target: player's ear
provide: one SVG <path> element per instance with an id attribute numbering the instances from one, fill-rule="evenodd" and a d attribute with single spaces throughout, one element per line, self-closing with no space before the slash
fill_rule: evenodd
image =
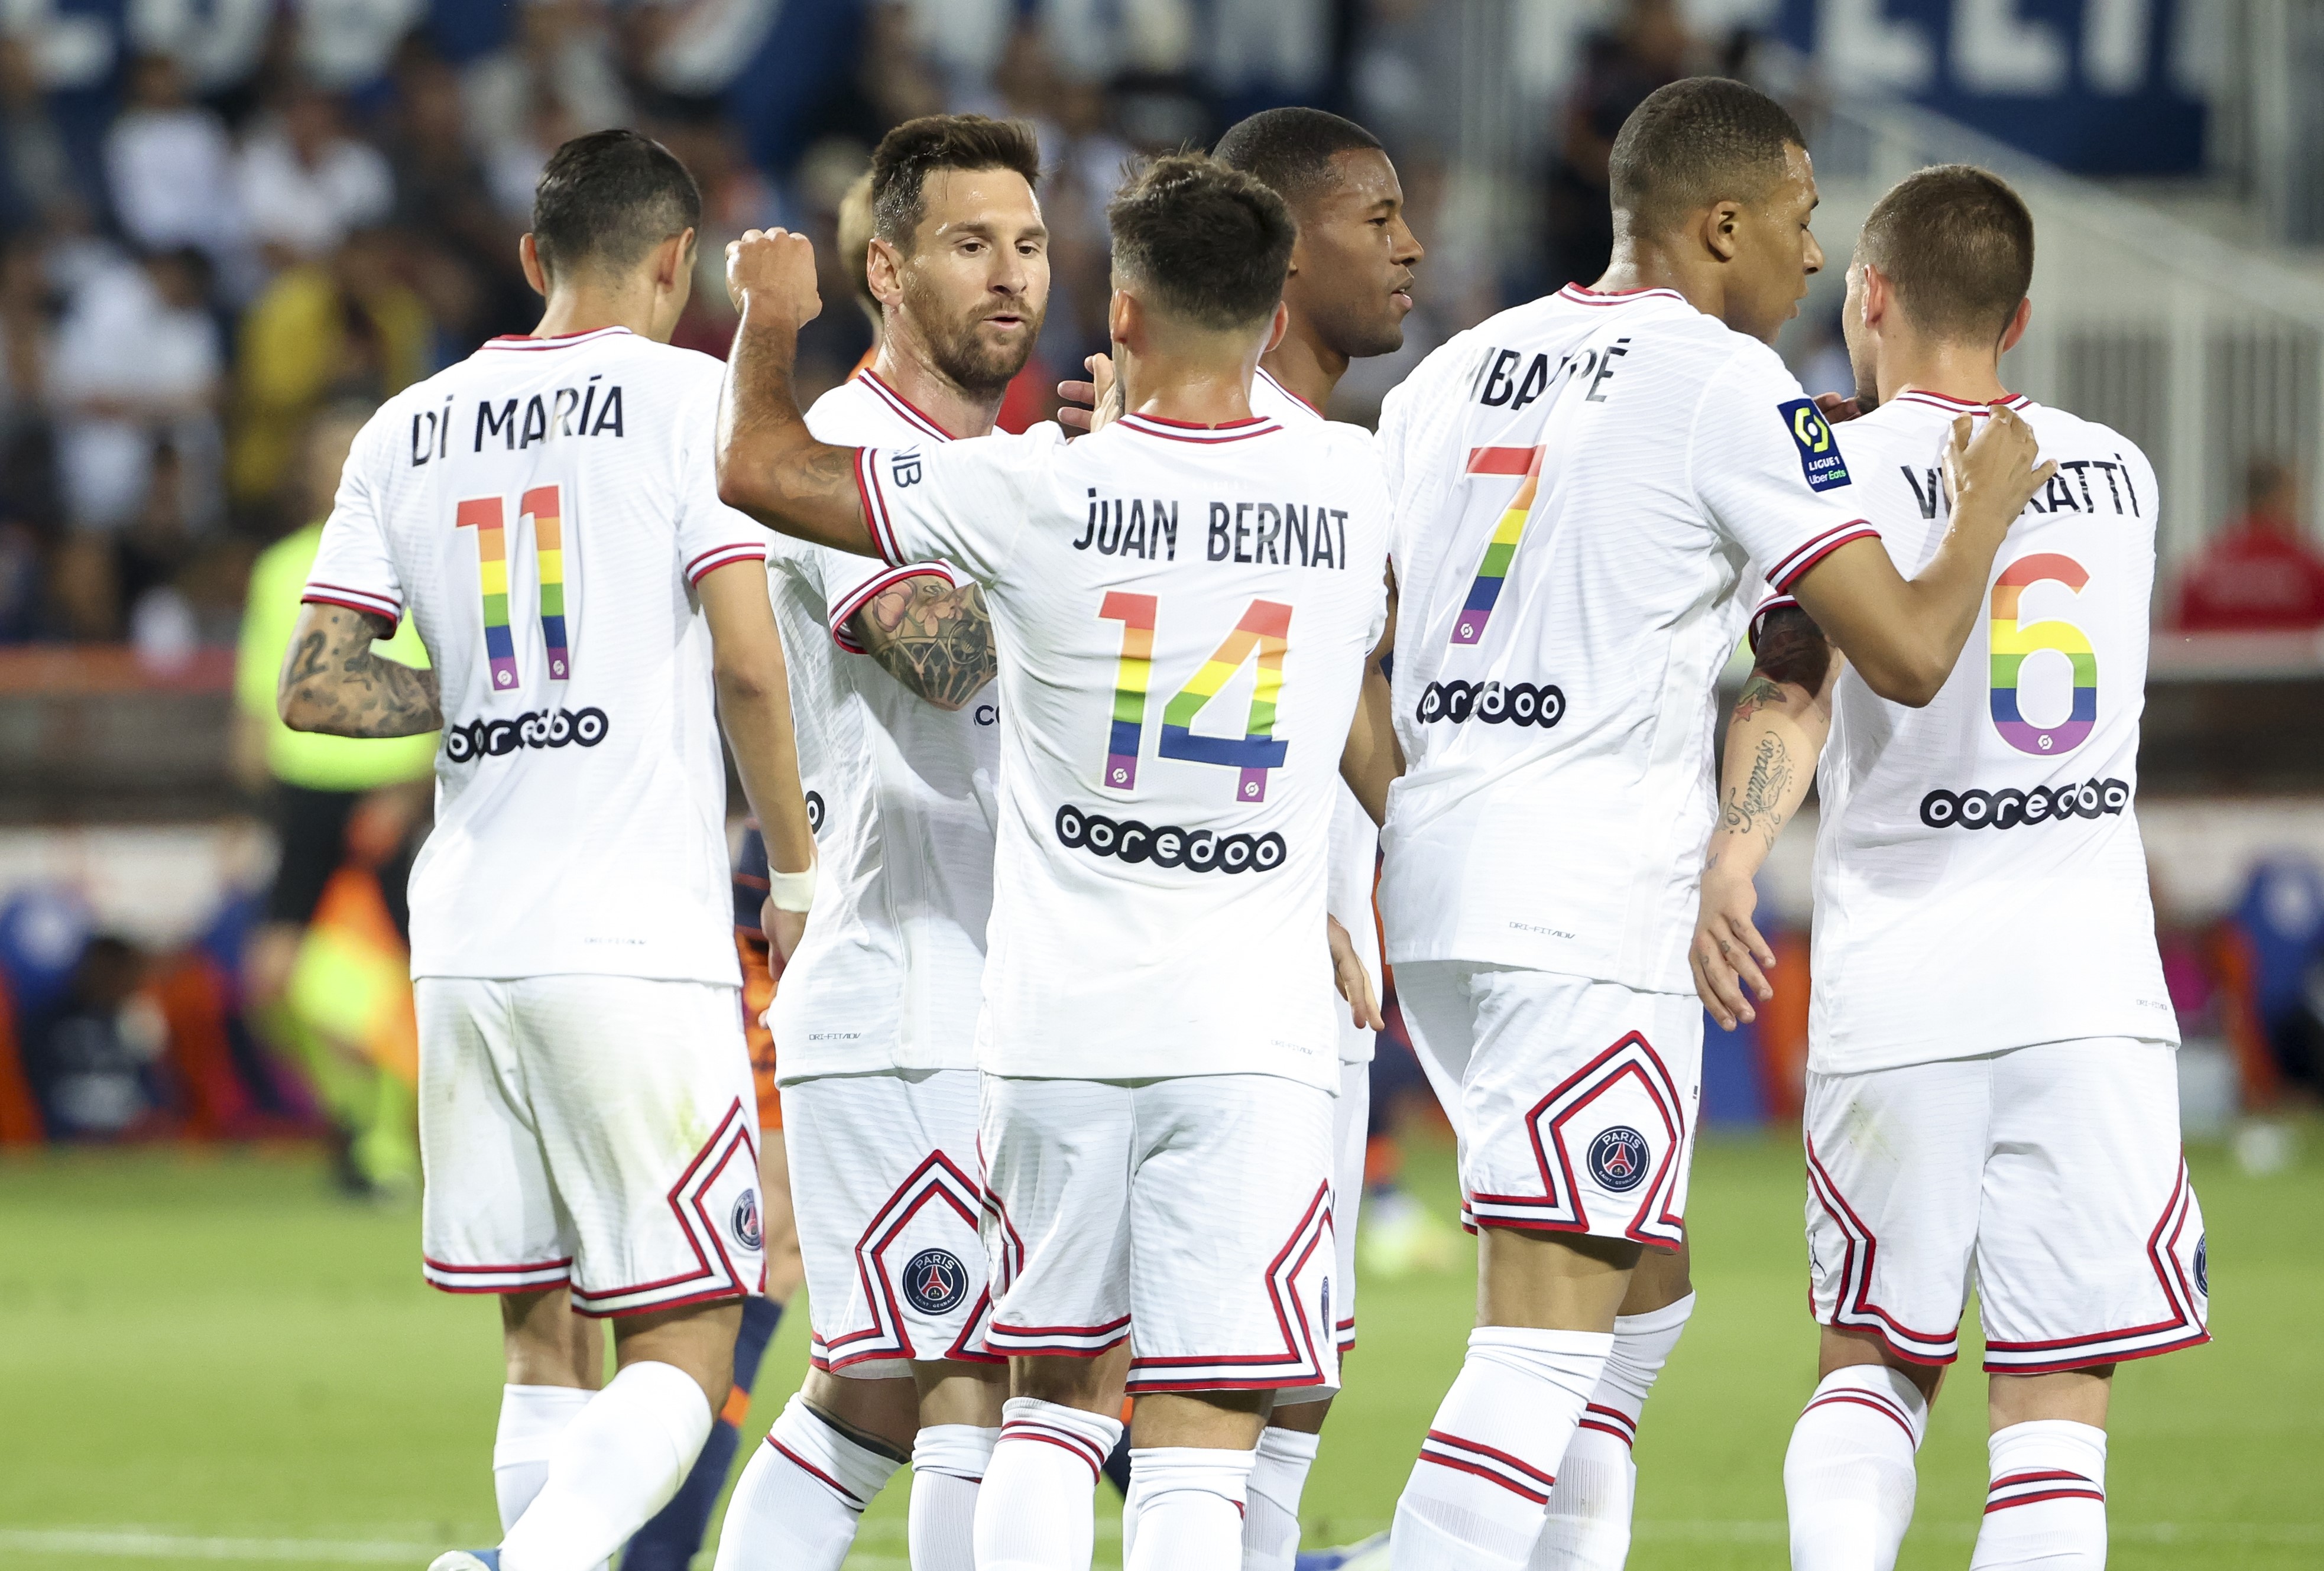
<path id="1" fill-rule="evenodd" d="M 1274 311 L 1267 339 L 1262 348 L 1262 354 L 1268 353 L 1280 345 L 1287 330 L 1288 319 L 1287 305 L 1279 299 Z"/>
<path id="2" fill-rule="evenodd" d="M 1142 311 L 1136 298 L 1124 289 L 1116 289 L 1111 295 L 1108 309 L 1109 335 L 1111 343 L 1142 350 Z"/>
<path id="3" fill-rule="evenodd" d="M 665 290 L 674 290 L 691 278 L 696 236 L 695 229 L 688 227 L 669 241 L 656 259 L 654 280 L 657 286 Z"/>
<path id="4" fill-rule="evenodd" d="M 1882 324 L 1894 304 L 1893 287 L 1877 266 L 1867 262 L 1860 263 L 1862 274 L 1861 299 L 1863 321 L 1868 327 L 1876 327 Z"/>
<path id="5" fill-rule="evenodd" d="M 888 242 L 875 235 L 869 242 L 865 261 L 867 280 L 873 297 L 884 305 L 895 303 L 900 299 L 902 258 L 895 247 Z"/>
<path id="6" fill-rule="evenodd" d="M 549 296 L 549 289 L 532 232 L 527 232 L 520 238 L 519 246 L 521 269 L 530 287 L 545 299 Z"/>
<path id="7" fill-rule="evenodd" d="M 1722 200 L 1705 210 L 1701 218 L 1702 242 L 1717 261 L 1733 262 L 1740 250 L 1738 232 L 1743 210 L 1741 203 Z"/>
<path id="8" fill-rule="evenodd" d="M 2030 324 L 2031 302 L 2030 297 L 2021 299 L 2000 340 L 1999 352 L 2005 354 L 2013 348 L 2021 341 Z"/>

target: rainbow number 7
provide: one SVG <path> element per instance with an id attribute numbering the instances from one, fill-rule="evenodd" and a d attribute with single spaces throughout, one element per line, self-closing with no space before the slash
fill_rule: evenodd
<path id="1" fill-rule="evenodd" d="M 1283 765 L 1288 744 L 1272 735 L 1282 684 L 1291 607 L 1257 599 L 1190 681 L 1166 704 L 1158 751 L 1163 757 L 1238 768 L 1237 801 L 1252 804 L 1264 801 L 1268 770 Z M 1158 602 L 1155 595 L 1112 592 L 1104 596 L 1100 616 L 1124 623 L 1103 785 L 1115 791 L 1134 789 L 1142 738 Z M 1243 737 L 1227 738 L 1194 734 L 1191 723 L 1245 663 L 1256 656 L 1256 680 Z"/>
<path id="2" fill-rule="evenodd" d="M 456 506 L 456 528 L 476 529 L 484 629 L 493 690 L 515 690 L 518 679 L 510 618 L 508 574 L 503 497 L 462 500 Z M 550 678 L 558 681 L 569 677 L 571 663 L 564 606 L 559 487 L 549 485 L 528 489 L 522 495 L 519 517 L 532 519 L 540 579 L 540 611 Z"/>
<path id="3" fill-rule="evenodd" d="M 1471 450 L 1465 468 L 1467 474 L 1522 476 L 1518 490 L 1497 523 L 1449 640 L 1455 645 L 1474 645 L 1480 640 L 1520 543 L 1536 493 L 1545 447 L 1481 447 Z"/>

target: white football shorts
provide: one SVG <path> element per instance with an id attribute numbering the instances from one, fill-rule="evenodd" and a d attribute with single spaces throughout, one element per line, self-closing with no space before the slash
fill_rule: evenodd
<path id="1" fill-rule="evenodd" d="M 1335 1386 L 1332 1094 L 1291 1079 L 1258 1073 L 1125 1081 L 984 1077 L 985 1241 L 996 1291 L 987 1344 L 1010 1355 L 1094 1356 L 1130 1338 L 1129 1393 Z"/>
<path id="2" fill-rule="evenodd" d="M 2202 1219 L 2181 1156 L 2174 1050 L 2165 1043 L 2098 1037 L 1859 1073 L 1807 1075 L 1804 1109 L 1812 1308 L 1819 1323 L 1869 1332 L 1906 1362 L 1942 1365 L 1957 1357 L 1959 1322 L 1973 1280 L 1987 1336 L 1986 1371 L 2033 1375 L 2155 1355 L 2207 1341 L 2208 1263 Z"/>
<path id="3" fill-rule="evenodd" d="M 1667 1249 L 1680 1245 L 1700 1091 L 1702 1011 L 1695 996 L 1649 992 L 1559 973 L 1456 961 L 1425 961 L 1396 967 L 1401 1011 L 1416 1054 L 1457 1131 L 1465 1224 L 1626 1238 Z"/>
<path id="4" fill-rule="evenodd" d="M 567 974 L 503 980 L 429 977 L 415 983 L 420 1058 L 420 1121 L 424 1175 L 422 1245 L 425 1278 L 446 1291 L 509 1293 L 567 1285 L 576 1311 L 599 1318 L 732 1299 L 763 1290 L 756 1108 L 736 988 L 699 982 Z"/>
<path id="5" fill-rule="evenodd" d="M 974 1070 L 921 1070 L 824 1076 L 789 1082 L 783 1090 L 787 1152 L 812 1321 L 811 1358 L 816 1366 L 840 1375 L 869 1379 L 908 1375 L 910 1361 L 1000 1362 L 981 1345 L 990 1309 L 985 1257 L 979 1234 L 981 1203 L 977 1158 L 979 1082 Z"/>
<path id="6" fill-rule="evenodd" d="M 1332 1278 L 1336 1351 L 1342 1356 L 1356 1346 L 1356 1251 L 1359 1216 L 1365 1180 L 1370 1098 L 1370 1063 L 1342 1061 L 1341 1090 L 1333 1104 L 1333 1225 L 1335 1250 L 1335 1272 Z M 1277 1401 L 1279 1407 L 1330 1399 L 1339 1389 L 1335 1383 L 1286 1391 Z"/>

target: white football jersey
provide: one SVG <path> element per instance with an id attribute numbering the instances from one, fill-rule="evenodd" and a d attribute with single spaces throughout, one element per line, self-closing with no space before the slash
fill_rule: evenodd
<path id="1" fill-rule="evenodd" d="M 1921 710 L 1883 701 L 1850 669 L 1836 684 L 1832 730 L 1821 763 L 1809 1067 L 1822 1073 L 1871 1070 L 2071 1038 L 2126 1037 L 2177 1042 L 2178 1029 L 2159 963 L 2144 854 L 2134 808 L 2160 492 L 2144 455 L 2114 430 L 2021 398 L 2012 399 L 2060 471 L 2014 526 L 1996 560 L 1984 617 L 1940 694 Z M 1952 419 L 1983 408 L 1911 390 L 1841 429 L 1858 501 L 1877 524 L 1900 574 L 1917 575 L 1950 525 L 1939 464 Z"/>
<path id="2" fill-rule="evenodd" d="M 1337 773 L 1366 658 L 1384 624 L 1387 526 L 1379 470 L 1368 445 L 1323 422 L 1294 427 L 1258 418 L 1211 428 L 1130 416 L 1068 446 L 1052 424 L 1019 436 L 862 450 L 857 468 L 870 528 L 891 563 L 945 558 L 985 583 L 1001 654 L 1001 808 L 978 1061 L 987 1073 L 1101 1079 L 1259 1071 L 1337 1089 L 1336 997 L 1324 936 L 1327 849 Z"/>
<path id="3" fill-rule="evenodd" d="M 991 893 L 1000 742 L 998 694 L 990 684 L 960 711 L 945 711 L 915 695 L 860 649 L 847 624 L 883 588 L 913 575 L 958 576 L 942 561 L 899 566 L 779 536 L 769 547 L 770 586 L 786 646 L 802 776 L 817 844 L 818 882 L 815 910 L 771 1009 L 782 1080 L 884 1069 L 974 1069 L 975 1024 Z M 945 443 L 950 436 L 867 370 L 819 399 L 806 418 L 817 440 L 854 446 Z"/>
<path id="4" fill-rule="evenodd" d="M 1434 351 L 1387 400 L 1379 447 L 1394 501 L 1399 612 L 1392 678 L 1407 771 L 1392 793 L 1380 897 L 1391 962 L 1444 960 L 1540 969 L 1655 991 L 1685 991 L 1701 861 L 1713 816 L 1714 680 L 1739 641 L 1765 577 L 1785 588 L 1833 549 L 1872 534 L 1829 427 L 1773 351 L 1660 289 L 1610 296 L 1571 288 L 1492 317 Z"/>
<path id="5" fill-rule="evenodd" d="M 557 338 L 502 338 L 388 401 L 359 435 L 326 526 L 305 598 L 415 621 L 439 680 L 444 717 L 434 824 L 410 880 L 413 976 L 503 978 L 560 973 L 610 974 L 740 985 L 732 934 L 724 760 L 715 709 L 711 634 L 692 586 L 711 569 L 764 557 L 768 531 L 717 501 L 714 446 L 722 366 L 715 359 L 611 328 Z"/>
<path id="6" fill-rule="evenodd" d="M 1337 787 L 1329 841 L 1327 909 L 1346 929 L 1370 976 L 1376 997 L 1385 997 L 1379 924 L 1373 899 L 1378 859 L 1379 831 L 1353 791 L 1342 780 Z M 1324 421 L 1322 413 L 1261 369 L 1257 372 L 1249 395 L 1253 414 L 1290 426 Z M 1341 1059 L 1347 1062 L 1369 1062 L 1374 1054 L 1375 1040 L 1372 1032 L 1350 1028 L 1341 1031 Z M 1370 434 L 1358 426 L 1341 427 L 1353 439 L 1370 442 Z"/>

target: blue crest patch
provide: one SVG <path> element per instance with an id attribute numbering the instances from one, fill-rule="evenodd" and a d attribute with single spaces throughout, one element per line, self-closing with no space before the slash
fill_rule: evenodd
<path id="1" fill-rule="evenodd" d="M 2208 1298 L 2209 1293 L 2208 1278 L 2208 1233 L 2199 1236 L 2193 1259 L 2193 1269 L 2198 1288 Z"/>
<path id="2" fill-rule="evenodd" d="M 753 1189 L 745 1191 L 737 1198 L 730 1216 L 730 1226 L 736 1239 L 747 1249 L 757 1250 L 762 1247 L 763 1238 L 758 1192 Z"/>
<path id="3" fill-rule="evenodd" d="M 921 1315 L 941 1316 L 957 1307 L 964 1298 L 969 1276 L 960 1258 L 948 1250 L 929 1247 L 913 1256 L 903 1271 L 900 1285 L 907 1302 Z"/>
<path id="4" fill-rule="evenodd" d="M 1810 489 L 1819 492 L 1851 484 L 1851 479 L 1832 428 L 1812 399 L 1801 398 L 1778 404 L 1778 413 L 1799 452 L 1804 479 Z"/>
<path id="5" fill-rule="evenodd" d="M 1650 1154 L 1645 1136 L 1634 1128 L 1617 1125 L 1602 1131 L 1593 1139 L 1586 1157 L 1591 1176 L 1600 1186 L 1615 1193 L 1626 1192 L 1644 1182 L 1650 1170 Z"/>

